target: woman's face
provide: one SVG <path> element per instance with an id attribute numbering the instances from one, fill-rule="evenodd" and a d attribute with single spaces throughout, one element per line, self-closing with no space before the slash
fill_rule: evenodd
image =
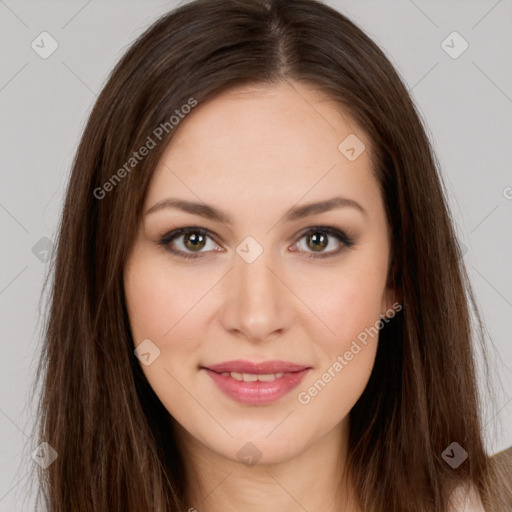
<path id="1" fill-rule="evenodd" d="M 182 122 L 154 172 L 145 201 L 141 226 L 125 267 L 124 283 L 131 330 L 141 365 L 151 387 L 177 423 L 186 441 L 228 459 L 266 463 L 285 461 L 312 448 L 328 435 L 347 431 L 348 414 L 368 383 L 377 348 L 379 317 L 393 306 L 394 297 L 386 287 L 390 242 L 383 201 L 370 167 L 370 142 L 360 129 L 314 89 L 296 83 L 231 90 L 196 108 Z M 174 230 L 186 228 L 172 236 Z"/>

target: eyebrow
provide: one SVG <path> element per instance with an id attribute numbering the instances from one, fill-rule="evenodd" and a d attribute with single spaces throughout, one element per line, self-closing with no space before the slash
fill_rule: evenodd
<path id="1" fill-rule="evenodd" d="M 169 197 L 160 201 L 147 210 L 145 216 L 164 209 L 172 208 L 230 225 L 233 224 L 232 218 L 226 213 L 210 205 Z M 338 196 L 327 200 L 307 204 L 290 208 L 283 217 L 284 222 L 289 222 L 304 218 L 311 215 L 323 213 L 338 208 L 349 207 L 358 210 L 366 218 L 368 218 L 368 213 L 359 203 L 352 199 Z"/>

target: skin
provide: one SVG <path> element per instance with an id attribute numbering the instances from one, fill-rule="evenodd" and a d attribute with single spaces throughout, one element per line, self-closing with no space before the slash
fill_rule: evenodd
<path id="1" fill-rule="evenodd" d="M 349 412 L 365 389 L 374 363 L 378 338 L 376 334 L 308 403 L 299 403 L 298 394 L 309 389 L 351 346 L 357 336 L 391 310 L 398 297 L 385 286 L 390 254 L 390 232 L 380 191 L 370 168 L 370 140 L 346 114 L 311 86 L 290 82 L 277 85 L 253 86 L 230 90 L 195 108 L 180 125 L 153 174 L 143 212 L 170 196 L 211 205 L 232 217 L 232 225 L 171 208 L 162 208 L 144 216 L 123 273 L 128 312 L 135 346 L 149 338 L 161 353 L 149 366 L 142 365 L 146 378 L 167 410 L 186 463 L 189 506 L 201 512 L 330 510 L 356 511 L 350 486 L 342 480 L 349 432 Z M 299 386 L 277 401 L 263 406 L 239 404 L 222 393 L 200 366 L 235 359 L 256 361 L 283 360 L 313 367 Z M 170 230 L 193 225 L 211 231 L 198 259 L 182 259 L 157 243 Z M 288 208 L 328 199 L 340 195 L 358 202 L 367 214 L 350 207 L 339 208 L 288 222 L 281 220 Z M 331 235 L 323 252 L 334 255 L 321 260 L 303 231 L 313 226 L 332 226 L 354 237 L 356 244 L 334 254 L 344 244 Z M 349 134 L 355 134 L 367 147 L 357 159 L 351 162 L 337 148 Z M 264 251 L 250 264 L 235 251 L 248 235 L 254 238 Z M 257 465 L 249 466 L 241 462 L 236 453 L 249 441 L 262 453 Z M 195 254 L 179 235 L 171 244 L 180 251 Z"/>

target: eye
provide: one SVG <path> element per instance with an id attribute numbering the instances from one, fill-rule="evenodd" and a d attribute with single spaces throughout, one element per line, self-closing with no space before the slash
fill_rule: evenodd
<path id="1" fill-rule="evenodd" d="M 312 253 L 306 254 L 306 257 L 313 258 L 325 258 L 335 256 L 356 244 L 355 240 L 344 232 L 332 227 L 326 226 L 310 227 L 306 232 L 302 234 L 300 240 L 305 239 L 306 249 L 299 248 L 298 252 L 304 252 L 308 253 L 310 249 Z M 333 244 L 340 246 L 336 249 L 327 252 L 323 250 L 333 245 L 328 238 L 334 238 L 337 243 Z M 299 246 L 298 242 L 295 246 Z"/>
<path id="2" fill-rule="evenodd" d="M 170 252 L 186 259 L 201 257 L 201 252 L 208 252 L 201 250 L 208 246 L 207 241 L 210 237 L 208 231 L 202 228 L 191 226 L 188 227 L 180 228 L 169 232 L 160 239 L 159 244 L 163 246 Z M 180 245 L 186 249 L 176 249 L 173 245 L 177 243 L 176 240 L 181 239 Z M 216 250 L 217 245 L 215 243 L 213 247 L 209 247 L 209 250 Z"/>
<path id="3" fill-rule="evenodd" d="M 307 231 L 302 233 L 299 240 L 305 239 L 306 245 L 306 249 L 302 248 L 296 248 L 300 245 L 298 241 L 293 247 L 291 251 L 303 253 L 308 253 L 305 257 L 316 258 L 323 258 L 336 256 L 344 250 L 356 244 L 355 240 L 344 232 L 333 227 L 326 226 L 310 227 Z M 170 252 L 180 257 L 185 259 L 202 257 L 202 253 L 213 251 L 219 251 L 219 246 L 213 242 L 209 231 L 203 228 L 192 226 L 173 230 L 162 237 L 158 243 Z M 339 248 L 327 252 L 323 250 L 332 245 L 330 238 L 334 239 Z M 212 242 L 208 248 L 208 239 Z M 177 248 L 176 245 L 181 245 L 181 248 Z"/>

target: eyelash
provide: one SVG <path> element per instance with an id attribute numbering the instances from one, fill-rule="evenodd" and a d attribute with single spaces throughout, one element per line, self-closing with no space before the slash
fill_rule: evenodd
<path id="1" fill-rule="evenodd" d="M 355 239 L 349 236 L 344 232 L 333 227 L 327 226 L 315 226 L 309 228 L 299 236 L 299 241 L 308 234 L 321 232 L 323 234 L 331 236 L 335 238 L 342 243 L 342 247 L 334 252 L 313 254 L 315 253 L 306 254 L 307 258 L 322 259 L 336 256 L 345 250 L 355 245 L 356 243 Z M 203 257 L 201 252 L 195 253 L 189 253 L 171 248 L 171 242 L 181 235 L 191 233 L 197 233 L 202 236 L 206 236 L 213 239 L 210 235 L 211 233 L 206 229 L 196 226 L 187 226 L 189 227 L 179 228 L 171 231 L 166 234 L 158 241 L 158 245 L 163 246 L 166 250 L 179 257 L 185 259 L 194 259 Z M 299 249 L 297 252 L 308 252 Z"/>

